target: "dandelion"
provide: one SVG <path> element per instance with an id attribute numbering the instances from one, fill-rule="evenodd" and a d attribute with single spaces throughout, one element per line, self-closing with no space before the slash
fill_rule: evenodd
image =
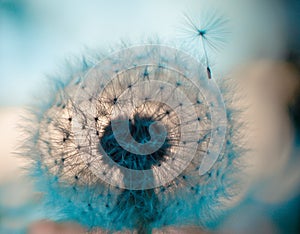
<path id="1" fill-rule="evenodd" d="M 241 149 L 232 139 L 233 135 L 226 134 L 226 128 L 234 128 L 233 118 L 227 121 L 222 96 L 215 82 L 206 79 L 205 68 L 190 56 L 181 51 L 156 44 L 126 48 L 114 54 L 89 60 L 83 59 L 82 64 L 76 65 L 81 69 L 73 69 L 66 82 L 55 82 L 55 91 L 44 108 L 33 109 L 28 141 L 24 145 L 23 155 L 32 159 L 27 173 L 36 181 L 36 187 L 43 195 L 40 209 L 43 211 L 40 217 L 57 221 L 75 221 L 88 228 L 101 228 L 112 231 L 121 230 L 135 230 L 139 233 L 150 233 L 152 229 L 172 225 L 192 225 L 206 228 L 214 226 L 223 214 L 225 207 L 222 202 L 233 197 L 236 191 L 230 185 L 235 180 L 231 173 L 236 170 L 233 162 L 239 157 Z"/>

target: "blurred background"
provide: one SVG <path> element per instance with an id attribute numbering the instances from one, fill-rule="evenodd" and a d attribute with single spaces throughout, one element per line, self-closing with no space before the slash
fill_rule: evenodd
<path id="1" fill-rule="evenodd" d="M 93 48 L 112 46 L 122 40 L 129 40 L 138 43 L 144 38 L 156 36 L 164 40 L 173 41 L 177 39 L 178 29 L 183 23 L 183 13 L 189 14 L 196 18 L 204 11 L 214 11 L 227 16 L 230 20 L 231 39 L 226 51 L 217 55 L 217 64 L 224 66 L 224 61 L 237 62 L 246 61 L 251 58 L 281 58 L 286 56 L 287 47 L 296 47 L 299 52 L 297 25 L 300 13 L 290 1 L 263 0 L 245 1 L 230 0 L 222 1 L 201 1 L 161 0 L 145 1 L 131 0 L 126 2 L 117 0 L 108 1 L 100 0 L 91 0 L 83 2 L 79 0 L 49 1 L 27 0 L 0 0 L 0 47 L 1 87 L 0 98 L 2 106 L 23 104 L 31 99 L 31 94 L 36 88 L 37 82 L 46 74 L 59 69 L 59 65 L 67 56 L 81 54 L 86 47 Z"/>
<path id="2" fill-rule="evenodd" d="M 24 111 L 24 107 L 32 102 L 38 90 L 43 87 L 47 75 L 59 72 L 65 60 L 82 54 L 88 49 L 113 47 L 122 40 L 138 44 L 147 38 L 158 37 L 164 42 L 181 43 L 178 33 L 183 21 L 183 13 L 190 14 L 195 18 L 203 12 L 215 11 L 227 16 L 230 22 L 230 37 L 225 48 L 213 55 L 213 71 L 221 77 L 232 76 L 249 96 L 247 97 L 252 105 L 246 117 L 253 122 L 253 126 L 245 129 L 252 136 L 251 143 L 258 151 L 246 160 L 251 169 L 247 171 L 251 180 L 246 186 L 247 194 L 236 206 L 233 213 L 227 216 L 218 232 L 225 233 L 296 233 L 300 233 L 300 195 L 300 156 L 299 152 L 300 138 L 299 130 L 300 102 L 299 74 L 300 60 L 300 3 L 296 0 L 285 1 L 275 0 L 226 0 L 222 1 L 194 0 L 154 0 L 148 1 L 132 0 L 128 1 L 114 0 L 109 1 L 99 0 L 53 0 L 49 1 L 27 0 L 0 0 L 0 184 L 7 185 L 15 181 L 23 162 L 12 155 L 21 139 L 18 129 L 19 117 Z M 4 211 L 0 212 L 0 220 Z"/>

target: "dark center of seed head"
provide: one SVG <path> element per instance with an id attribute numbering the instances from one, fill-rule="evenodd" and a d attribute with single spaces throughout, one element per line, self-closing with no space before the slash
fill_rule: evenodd
<path id="1" fill-rule="evenodd" d="M 111 123 L 105 127 L 102 137 L 100 139 L 100 143 L 102 147 L 108 156 L 115 162 L 124 167 L 135 170 L 146 170 L 150 169 L 154 166 L 160 166 L 166 159 L 167 152 L 170 147 L 168 135 L 161 147 L 154 152 L 150 154 L 146 155 L 139 155 L 132 153 L 121 147 L 115 138 L 112 128 Z M 129 120 L 128 123 L 131 136 L 139 143 L 144 144 L 150 141 L 151 137 L 149 130 L 149 126 L 156 121 L 151 117 L 142 117 L 138 114 L 136 114 L 133 119 Z"/>

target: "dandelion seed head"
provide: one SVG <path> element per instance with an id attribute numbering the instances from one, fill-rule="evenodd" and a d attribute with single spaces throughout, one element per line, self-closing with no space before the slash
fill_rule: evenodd
<path id="1" fill-rule="evenodd" d="M 217 206 L 219 199 L 225 197 L 228 190 L 222 181 L 226 170 L 220 170 L 220 165 L 224 163 L 228 164 L 237 157 L 237 153 L 231 149 L 231 158 L 227 158 L 227 151 L 223 147 L 226 138 L 227 120 L 222 96 L 215 82 L 207 79 L 205 68 L 189 55 L 170 47 L 155 45 L 147 45 L 127 48 L 106 57 L 91 65 L 86 60 L 83 72 L 74 74 L 68 83 L 57 90 L 49 107 L 38 120 L 38 128 L 29 147 L 33 160 L 32 170 L 38 184 L 37 188 L 44 193 L 44 208 L 55 207 L 44 216 L 55 220 L 72 220 L 90 228 L 99 227 L 111 230 L 131 229 L 146 232 L 154 228 L 169 225 L 180 225 L 187 222 L 194 225 L 209 226 L 223 211 L 211 209 Z M 204 211 L 207 218 L 202 217 Z"/>

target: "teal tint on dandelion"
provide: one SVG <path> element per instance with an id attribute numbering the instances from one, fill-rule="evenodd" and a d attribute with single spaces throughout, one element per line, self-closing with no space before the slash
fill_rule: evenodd
<path id="1" fill-rule="evenodd" d="M 24 145 L 24 155 L 32 158 L 32 164 L 29 171 L 36 182 L 36 187 L 43 195 L 41 207 L 42 217 L 56 221 L 74 221 L 89 228 L 101 228 L 112 231 L 121 230 L 136 230 L 140 233 L 150 233 L 153 228 L 160 228 L 170 225 L 192 225 L 206 228 L 215 226 L 224 213 L 223 201 L 232 197 L 233 189 L 228 186 L 233 181 L 232 172 L 236 169 L 233 163 L 239 156 L 239 148 L 229 139 L 233 136 L 226 134 L 228 128 L 234 128 L 233 119 L 227 119 L 222 95 L 214 80 L 207 79 L 205 68 L 190 56 L 179 50 L 169 47 L 157 45 L 146 45 L 126 48 L 106 57 L 88 60 L 84 59 L 83 64 L 78 66 L 84 70 L 74 69 L 65 82 L 56 82 L 53 96 L 44 109 L 35 109 L 33 113 L 35 119 L 29 140 Z M 89 61 L 100 61 L 96 64 Z M 232 143 L 224 145 L 224 141 Z"/>

